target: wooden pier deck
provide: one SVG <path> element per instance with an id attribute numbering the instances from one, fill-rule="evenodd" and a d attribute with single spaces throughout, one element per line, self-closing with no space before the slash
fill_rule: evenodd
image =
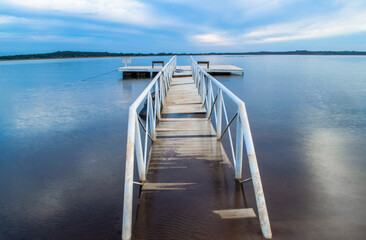
<path id="1" fill-rule="evenodd" d="M 240 183 L 234 181 L 226 182 L 227 176 L 233 176 L 233 168 L 220 141 L 217 140 L 216 132 L 209 119 L 196 117 L 202 114 L 206 114 L 206 110 L 203 106 L 195 84 L 191 76 L 185 77 L 179 77 L 182 72 L 173 75 L 162 113 L 163 116 L 156 127 L 156 140 L 153 144 L 147 174 L 147 181 L 143 185 L 138 207 L 133 239 L 250 239 L 254 236 L 260 237 L 260 225 L 252 208 L 245 208 L 245 200 L 242 195 Z M 174 118 L 164 117 L 174 113 Z M 185 72 L 186 76 L 191 72 Z"/>
<path id="2" fill-rule="evenodd" d="M 255 239 L 261 238 L 260 231 L 267 240 L 272 237 L 269 219 L 252 137 L 244 102 L 208 73 L 192 58 L 192 68 L 176 67 L 176 55 L 161 70 L 129 108 L 129 114 L 126 159 L 122 236 L 123 240 L 138 239 Z M 257 210 L 247 206 L 243 184 L 252 181 Z M 251 178 L 242 179 L 242 162 L 245 145 Z M 235 105 L 236 112 L 228 117 L 223 94 Z M 231 155 L 229 159 L 222 144 L 224 133 L 228 137 Z M 136 212 L 133 203 L 135 186 L 140 185 Z M 145 103 L 145 122 L 139 118 L 138 110 Z M 135 159 L 139 177 L 138 183 L 134 178 Z M 236 122 L 232 128 L 236 129 L 235 133 L 229 129 L 235 118 Z"/>

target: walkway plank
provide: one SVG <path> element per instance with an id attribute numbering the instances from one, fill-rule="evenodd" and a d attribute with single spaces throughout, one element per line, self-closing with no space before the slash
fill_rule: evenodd
<path id="1" fill-rule="evenodd" d="M 165 104 L 162 111 L 162 114 L 187 114 L 206 113 L 206 109 L 202 106 L 200 97 L 197 89 L 195 85 L 191 75 L 191 77 L 175 78 L 173 77 L 167 96 Z"/>

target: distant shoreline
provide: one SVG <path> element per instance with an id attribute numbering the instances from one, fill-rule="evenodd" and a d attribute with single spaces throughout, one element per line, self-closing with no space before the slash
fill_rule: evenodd
<path id="1" fill-rule="evenodd" d="M 91 52 L 69 51 L 60 51 L 51 53 L 33 54 L 12 55 L 6 56 L 0 56 L 0 61 L 21 60 L 29 60 L 52 59 L 61 59 L 84 58 L 92 58 L 115 57 L 129 57 L 152 56 L 171 56 L 173 55 L 184 56 L 217 55 L 304 55 L 327 56 L 366 56 L 366 51 L 316 51 L 298 50 L 296 51 L 272 52 L 268 51 L 252 52 L 240 52 L 234 53 L 230 52 L 222 53 L 213 53 L 215 52 L 207 53 L 150 53 L 146 54 L 142 53 L 120 53 L 98 52 Z"/>

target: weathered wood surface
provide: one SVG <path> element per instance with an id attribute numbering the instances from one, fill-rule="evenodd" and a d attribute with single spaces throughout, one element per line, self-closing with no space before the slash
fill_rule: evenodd
<path id="1" fill-rule="evenodd" d="M 173 77 L 170 85 L 165 104 L 162 111 L 162 114 L 180 114 L 184 113 L 189 114 L 202 113 L 206 113 L 206 110 L 203 105 L 197 89 L 193 81 L 192 77 Z"/>
<path id="2" fill-rule="evenodd" d="M 205 118 L 194 117 L 184 118 L 186 114 L 193 112 L 207 112 L 201 103 L 200 97 L 191 77 L 173 77 L 162 113 L 183 113 L 173 118 L 162 118 L 156 128 L 156 140 L 152 145 L 147 174 L 147 182 L 142 186 L 133 235 L 133 239 L 249 239 L 260 236 L 258 221 L 250 218 L 256 215 L 252 209 L 247 209 L 240 184 L 233 181 L 234 173 L 233 168 L 220 141 L 217 140 L 216 133 L 210 121 Z M 257 231 L 252 231 L 254 226 Z"/>

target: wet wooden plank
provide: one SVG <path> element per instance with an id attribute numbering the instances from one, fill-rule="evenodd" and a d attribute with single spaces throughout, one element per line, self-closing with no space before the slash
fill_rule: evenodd
<path id="1" fill-rule="evenodd" d="M 178 160 L 182 161 L 189 160 L 218 161 L 226 164 L 230 162 L 224 150 L 220 141 L 217 141 L 216 135 L 208 136 L 202 136 L 198 135 L 193 132 L 192 135 L 184 136 L 184 133 L 181 133 L 183 135 L 178 135 L 179 133 L 171 132 L 165 133 L 157 132 L 157 139 L 154 143 L 151 151 L 151 155 L 150 160 L 155 161 L 174 161 Z M 165 138 L 161 138 L 166 134 L 171 137 Z M 215 133 L 213 132 L 207 132 L 206 130 L 205 134 Z"/>
<path id="2" fill-rule="evenodd" d="M 183 95 L 184 91 L 186 93 L 190 92 L 192 94 L 197 94 L 198 92 L 198 91 L 195 85 L 193 84 L 189 84 L 191 85 L 178 85 L 172 86 L 169 88 L 169 92 L 170 94 L 175 93 L 182 93 Z"/>
<path id="3" fill-rule="evenodd" d="M 176 69 L 178 70 L 174 73 L 173 77 L 180 77 L 191 76 L 192 74 L 191 70 L 190 72 L 190 67 L 188 71 L 188 69 L 181 69 L 178 65 Z M 183 70 L 185 71 L 182 71 Z"/>
<path id="4" fill-rule="evenodd" d="M 219 215 L 222 219 L 231 219 L 250 218 L 254 218 L 257 216 L 252 208 L 244 208 L 242 209 L 235 209 L 219 210 L 215 210 L 213 211 L 214 213 Z"/>
<path id="5" fill-rule="evenodd" d="M 167 96 L 166 101 L 166 103 L 173 102 L 170 104 L 174 104 L 175 101 L 178 101 L 182 103 L 199 102 L 201 102 L 201 99 L 198 95 L 197 97 L 197 93 L 187 93 L 183 95 L 171 95 Z"/>
<path id="6" fill-rule="evenodd" d="M 203 118 L 163 118 L 159 120 L 162 121 L 174 121 L 172 122 L 179 121 L 207 121 L 207 119 Z"/>
<path id="7" fill-rule="evenodd" d="M 199 118 L 191 119 L 187 118 L 189 119 L 177 119 L 174 121 L 164 121 L 160 122 L 157 128 L 157 129 L 162 128 L 169 128 L 177 130 L 184 130 L 191 129 L 200 130 L 213 131 L 212 125 L 211 122 L 204 119 Z"/>
<path id="8" fill-rule="evenodd" d="M 178 77 L 180 78 L 173 77 L 171 81 L 171 86 L 173 86 L 179 84 L 194 84 L 194 82 L 191 76 L 187 76 L 189 77 Z"/>
<path id="9" fill-rule="evenodd" d="M 172 82 L 176 85 L 171 85 L 168 92 L 167 96 L 166 101 L 162 110 L 162 114 L 182 114 L 186 113 L 187 114 L 206 113 L 206 109 L 204 107 L 201 103 L 201 99 L 195 84 L 186 84 L 188 82 L 193 81 L 192 77 L 185 77 L 181 79 L 175 79 L 173 78 Z M 184 84 L 178 84 L 183 82 Z"/>
<path id="10" fill-rule="evenodd" d="M 170 86 L 170 90 L 175 90 L 175 91 L 179 90 L 183 90 L 188 91 L 188 90 L 193 92 L 197 92 L 198 90 L 197 91 L 196 87 L 194 83 L 178 83 Z"/>
<path id="11" fill-rule="evenodd" d="M 183 114 L 181 113 L 189 114 L 202 113 L 206 113 L 206 109 L 200 105 L 194 104 L 188 104 L 190 105 L 186 105 L 164 106 L 162 113 L 163 114 Z"/>
<path id="12" fill-rule="evenodd" d="M 185 190 L 187 186 L 195 184 L 193 183 L 144 183 L 142 189 L 142 191 L 162 190 Z"/>

